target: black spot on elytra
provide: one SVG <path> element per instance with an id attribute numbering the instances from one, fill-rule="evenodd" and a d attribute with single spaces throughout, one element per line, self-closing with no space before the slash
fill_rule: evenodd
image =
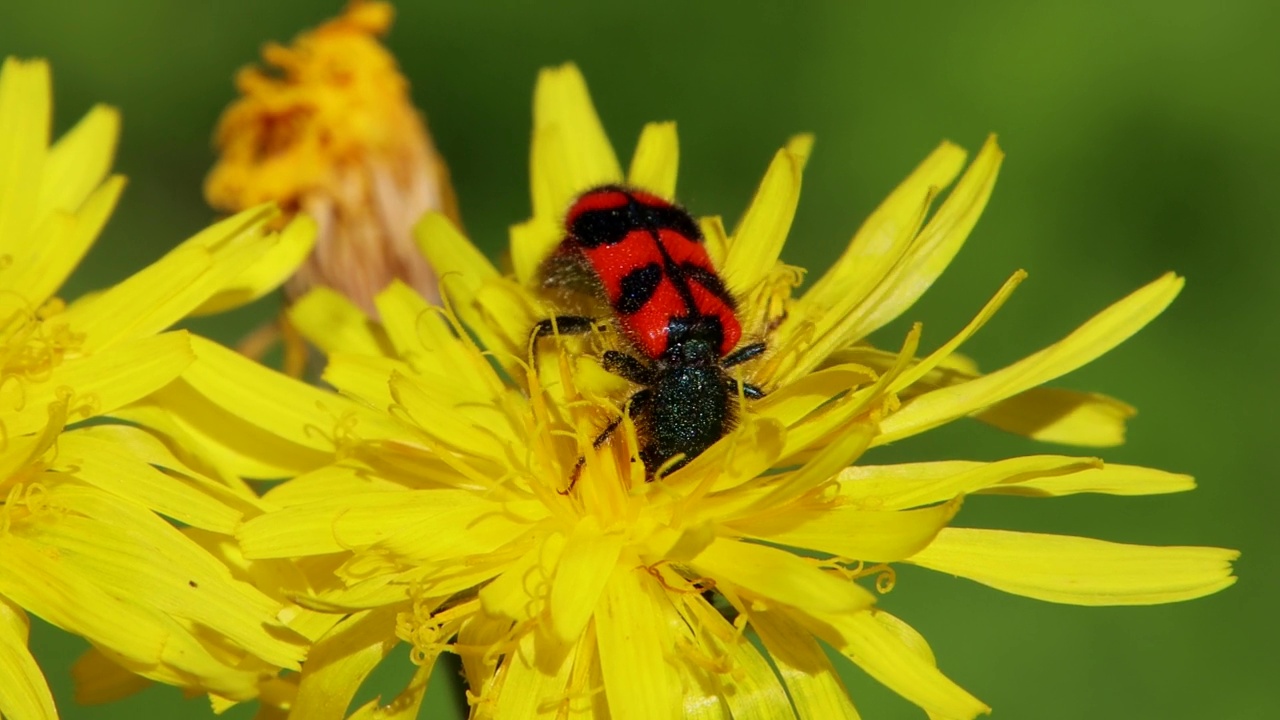
<path id="1" fill-rule="evenodd" d="M 603 245 L 612 245 L 622 242 L 630 232 L 636 229 L 636 221 L 629 204 L 614 208 L 585 211 L 576 218 L 572 225 L 572 235 L 583 247 L 594 248 Z"/>
<path id="2" fill-rule="evenodd" d="M 666 229 L 674 231 L 694 242 L 702 242 L 703 238 L 701 231 L 697 223 L 686 211 L 674 206 L 659 207 L 647 206 L 645 208 L 650 226 L 656 229 Z"/>
<path id="3" fill-rule="evenodd" d="M 720 277 L 715 273 L 692 263 L 685 263 L 680 266 L 683 275 L 692 280 L 723 302 L 732 310 L 736 309 L 736 304 Z"/>
<path id="4" fill-rule="evenodd" d="M 620 296 L 614 304 L 614 308 L 620 315 L 631 315 L 640 310 L 653 296 L 662 279 L 662 271 L 658 264 L 651 263 L 635 269 L 624 276 L 620 282 L 621 292 Z"/>

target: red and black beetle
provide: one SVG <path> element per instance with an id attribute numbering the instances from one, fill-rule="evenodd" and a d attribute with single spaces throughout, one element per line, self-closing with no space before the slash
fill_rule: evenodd
<path id="1" fill-rule="evenodd" d="M 763 342 L 752 343 L 734 350 L 743 335 L 734 300 L 711 263 L 698 224 L 684 209 L 643 190 L 611 185 L 588 190 L 573 203 L 565 218 L 565 238 L 543 267 L 544 285 L 582 290 L 609 304 L 620 330 L 638 353 L 604 352 L 603 367 L 641 387 L 627 403 L 641 443 L 640 456 L 649 478 L 682 467 L 730 431 L 736 420 L 739 392 L 749 400 L 764 397 L 760 387 L 731 378 L 725 370 L 760 356 L 766 348 Z M 533 331 L 534 340 L 554 333 L 573 334 L 588 332 L 599 324 L 595 318 L 567 314 L 538 322 Z M 603 445 L 621 422 L 620 417 L 609 424 L 594 441 L 595 448 Z M 574 470 L 571 487 L 581 469 L 581 458 Z"/>

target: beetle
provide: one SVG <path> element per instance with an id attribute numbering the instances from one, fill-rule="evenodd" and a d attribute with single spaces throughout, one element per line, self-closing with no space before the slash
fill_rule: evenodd
<path id="1" fill-rule="evenodd" d="M 682 208 L 646 191 L 619 185 L 605 185 L 580 194 L 565 216 L 565 238 L 542 267 L 543 286 L 585 294 L 608 304 L 622 334 L 636 353 L 607 350 L 602 357 L 603 368 L 641 387 L 628 399 L 628 412 L 635 422 L 643 461 L 649 481 L 684 466 L 731 430 L 736 423 L 739 393 L 748 400 L 765 396 L 758 386 L 732 378 L 726 370 L 761 356 L 767 349 L 762 341 L 735 348 L 743 336 L 736 303 L 712 264 L 698 223 Z M 583 334 L 601 325 L 598 319 L 582 315 L 563 315 L 538 321 L 532 332 L 532 341 L 552 334 Z M 596 449 L 604 444 L 622 421 L 621 416 L 605 427 L 592 443 Z M 569 488 L 575 483 L 584 462 L 580 457 L 571 476 Z"/>

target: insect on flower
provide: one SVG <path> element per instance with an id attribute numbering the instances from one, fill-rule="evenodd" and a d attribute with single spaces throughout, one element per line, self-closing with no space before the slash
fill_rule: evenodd
<path id="1" fill-rule="evenodd" d="M 627 413 L 634 419 L 641 445 L 640 456 L 650 480 L 683 466 L 729 432 L 737 418 L 738 396 L 756 400 L 764 395 L 760 387 L 731 378 L 725 370 L 763 355 L 767 346 L 759 341 L 734 350 L 743 334 L 735 303 L 712 264 L 696 221 L 683 209 L 653 194 L 615 184 L 588 190 L 575 201 L 565 217 L 565 239 L 542 267 L 544 286 L 564 289 L 608 303 L 622 332 L 637 354 L 608 350 L 602 357 L 603 368 L 641 387 L 629 399 Z M 533 327 L 533 340 L 553 334 L 582 334 L 599 325 L 596 318 L 580 315 L 565 315 L 542 320 Z M 592 443 L 598 449 L 621 424 L 621 416 L 608 424 Z M 571 475 L 570 489 L 580 473 L 584 459 L 580 457 Z"/>

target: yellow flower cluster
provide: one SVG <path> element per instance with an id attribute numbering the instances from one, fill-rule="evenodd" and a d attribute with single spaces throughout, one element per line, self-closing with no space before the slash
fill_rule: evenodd
<path id="1" fill-rule="evenodd" d="M 278 213 L 269 205 L 250 209 L 211 226 L 128 279 L 96 293 L 68 301 L 55 294 L 100 233 L 125 185 L 122 177 L 108 175 L 120 125 L 116 111 L 97 106 L 68 133 L 50 146 L 50 81 L 47 63 L 8 59 L 0 72 L 0 415 L 0 675 L 0 715 L 13 718 L 55 718 L 52 695 L 26 646 L 30 613 L 90 641 L 111 666 L 84 669 L 89 681 L 135 673 L 145 678 L 235 698 L 255 697 L 261 668 L 298 668 L 307 646 L 279 619 L 280 602 L 234 573 L 206 546 L 216 537 L 228 537 L 258 500 L 239 479 L 192 464 L 184 449 L 167 446 L 138 427 L 105 420 L 127 416 L 131 405 L 175 381 L 200 355 L 198 338 L 168 328 L 186 316 L 234 307 L 257 298 L 282 282 L 310 249 L 314 234 L 311 222 L 300 218 L 277 233 L 265 229 Z"/>
<path id="2" fill-rule="evenodd" d="M 780 263 L 813 139 L 798 135 L 776 153 L 748 209 L 731 233 L 717 216 L 700 218 L 707 251 L 738 306 L 746 337 L 766 342 L 769 352 L 731 371 L 767 394 L 741 403 L 737 426 L 710 449 L 652 483 L 637 459 L 644 432 L 627 413 L 632 384 L 606 371 L 601 357 L 628 344 L 607 320 L 592 334 L 531 342 L 531 328 L 562 310 L 541 286 L 539 269 L 562 241 L 565 210 L 586 189 L 620 182 L 674 200 L 679 156 L 674 123 L 647 124 L 625 174 L 573 65 L 542 71 L 533 98 L 532 218 L 511 228 L 509 273 L 490 263 L 459 230 L 440 165 L 389 55 L 367 36 L 386 30 L 391 12 L 383 3 L 355 3 L 342 18 L 266 54 L 283 78 L 248 70 L 218 133 L 225 154 L 209 180 L 210 198 L 228 208 L 269 201 L 220 221 L 122 283 L 68 302 L 55 295 L 104 225 L 124 184 L 109 172 L 119 119 L 101 106 L 51 146 L 49 73 L 45 63 L 6 60 L 0 82 L 0 481 L 0 716 L 56 718 L 53 696 L 27 646 L 30 613 L 93 644 L 74 669 L 80 701 L 106 703 L 156 680 L 208 698 L 213 712 L 256 699 L 262 718 L 415 718 L 441 653 L 460 657 L 472 718 L 859 718 L 826 645 L 935 718 L 972 718 L 990 709 L 943 674 L 923 636 L 877 603 L 896 586 L 895 563 L 913 564 L 1040 600 L 1083 605 L 1136 605 L 1189 600 L 1229 587 L 1234 550 L 1124 545 L 1087 538 L 954 526 L 962 505 L 972 495 L 1158 494 L 1192 489 L 1188 476 L 1064 454 L 882 465 L 861 462 L 866 451 L 968 417 L 1035 439 L 1093 448 L 1120 444 L 1131 407 L 1105 396 L 1041 387 L 1106 353 L 1157 317 L 1178 294 L 1184 281 L 1169 273 L 1101 311 L 1061 340 L 987 374 L 957 351 L 1003 306 L 1025 275 L 1016 271 L 956 334 L 926 353 L 919 324 L 892 350 L 874 348 L 866 337 L 910 309 L 958 253 L 983 211 L 1004 156 L 992 137 L 972 159 L 949 142 L 935 149 L 861 225 L 834 266 L 797 295 L 799 269 Z M 171 325 L 186 317 L 240 306 L 280 286 L 306 261 L 313 270 L 289 310 L 290 324 L 326 356 L 325 387 L 305 384 Z M 314 279 L 338 242 L 349 257 L 404 257 L 440 278 L 440 301 L 410 273 L 375 271 L 356 288 Z M 398 698 L 351 707 L 358 688 L 394 646 L 407 642 L 418 669 Z M 612 420 L 620 426 L 606 443 L 596 437 Z M 265 493 L 246 481 L 278 479 Z"/>

